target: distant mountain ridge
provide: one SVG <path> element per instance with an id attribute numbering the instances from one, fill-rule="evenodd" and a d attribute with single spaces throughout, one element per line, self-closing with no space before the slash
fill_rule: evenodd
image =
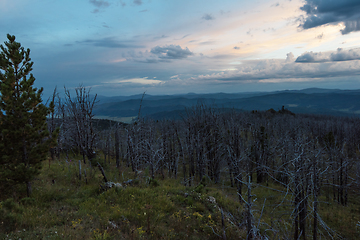
<path id="1" fill-rule="evenodd" d="M 230 109 L 235 109 L 243 111 L 260 110 L 267 110 L 271 108 L 278 110 L 284 107 L 295 113 L 324 114 L 328 115 L 349 116 L 360 116 L 360 90 L 320 89 L 322 88 L 310 88 L 301 90 L 289 90 L 269 92 L 222 93 L 200 94 L 193 93 L 189 94 L 165 95 L 145 95 L 142 101 L 141 108 L 141 116 L 157 119 L 172 119 L 180 118 L 186 114 L 185 109 L 199 104 L 203 104 L 217 108 Z M 126 118 L 130 119 L 138 115 L 141 99 L 143 94 L 129 96 L 120 96 L 112 97 L 98 96 L 99 102 L 94 110 L 95 115 L 100 118 L 109 118 L 114 119 L 119 118 Z"/>

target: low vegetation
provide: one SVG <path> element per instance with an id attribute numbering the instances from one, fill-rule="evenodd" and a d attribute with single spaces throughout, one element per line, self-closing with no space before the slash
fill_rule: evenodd
<path id="1" fill-rule="evenodd" d="M 86 176 L 79 177 L 79 157 L 71 157 L 53 161 L 49 164 L 45 162 L 41 173 L 33 184 L 33 193 L 30 198 L 18 194 L 6 199 L 2 199 L 0 206 L 0 239 L 167 239 L 245 239 L 247 235 L 245 220 L 246 216 L 246 205 L 240 203 L 236 189 L 232 188 L 229 182 L 225 180 L 215 184 L 206 177 L 197 180 L 193 187 L 185 186 L 181 180 L 167 177 L 153 180 L 147 169 L 136 175 L 124 164 L 118 169 L 114 160 L 105 164 L 103 159 L 96 159 L 103 163 L 106 176 L 110 181 L 122 183 L 122 187 L 104 190 L 99 186 L 104 184 L 103 174 L 96 168 L 92 168 L 88 165 L 82 168 Z M 291 238 L 292 222 L 292 205 L 283 188 L 276 184 L 258 185 L 253 183 L 252 188 L 254 223 L 259 235 L 266 235 L 271 239 L 282 239 Z M 320 214 L 327 225 L 332 231 L 334 240 L 343 237 L 347 239 L 355 239 L 360 233 L 360 228 L 355 225 L 360 219 L 360 206 L 358 198 L 351 198 L 347 207 L 342 206 L 335 202 L 328 201 L 323 196 L 320 201 Z"/>

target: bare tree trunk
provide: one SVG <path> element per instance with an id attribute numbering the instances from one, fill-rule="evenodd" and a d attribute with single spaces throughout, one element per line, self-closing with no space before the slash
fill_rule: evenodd
<path id="1" fill-rule="evenodd" d="M 318 210 L 318 206 L 317 193 L 314 193 L 314 211 L 313 228 L 313 240 L 317 240 L 317 236 L 318 224 L 318 216 L 317 218 Z"/>
<path id="2" fill-rule="evenodd" d="M 247 196 L 248 194 L 247 205 L 247 238 L 245 238 L 249 240 L 253 239 L 252 222 L 252 203 L 251 186 L 251 180 L 249 175 L 248 185 L 247 188 L 248 191 Z"/>
<path id="3" fill-rule="evenodd" d="M 300 232 L 300 236 L 301 236 L 303 240 L 306 240 L 306 222 L 307 204 L 307 200 L 305 195 L 305 191 L 301 191 L 300 198 L 301 199 L 300 202 L 299 219 Z"/>
<path id="4" fill-rule="evenodd" d="M 81 180 L 81 161 L 79 159 L 79 180 Z"/>
<path id="5" fill-rule="evenodd" d="M 225 225 L 224 217 L 223 210 L 221 207 L 221 216 L 222 220 L 223 234 L 223 239 L 226 240 L 226 236 Z"/>
<path id="6" fill-rule="evenodd" d="M 86 169 L 84 169 L 84 173 L 85 179 L 86 184 L 88 184 L 87 176 L 86 171 Z"/>
<path id="7" fill-rule="evenodd" d="M 116 167 L 119 168 L 120 168 L 120 149 L 119 128 L 119 124 L 116 124 L 115 137 L 115 147 L 116 163 Z"/>
<path id="8" fill-rule="evenodd" d="M 105 182 L 108 182 L 108 180 L 102 167 L 100 164 L 101 163 L 98 163 L 98 167 L 102 174 Z"/>
<path id="9" fill-rule="evenodd" d="M 294 240 L 298 240 L 299 238 L 299 198 L 297 190 L 296 190 L 295 194 L 294 209 Z"/>
<path id="10" fill-rule="evenodd" d="M 30 197 L 32 192 L 32 188 L 31 183 L 29 180 L 27 183 L 26 181 L 27 192 L 27 196 Z"/>
<path id="11" fill-rule="evenodd" d="M 314 207 L 313 211 L 314 216 L 313 223 L 313 240 L 317 240 L 318 222 L 318 215 L 317 217 L 318 211 L 318 188 L 319 190 L 318 183 L 319 185 L 318 181 L 319 175 L 317 165 L 317 158 L 315 157 L 313 161 L 313 195 L 314 201 L 313 205 Z"/>

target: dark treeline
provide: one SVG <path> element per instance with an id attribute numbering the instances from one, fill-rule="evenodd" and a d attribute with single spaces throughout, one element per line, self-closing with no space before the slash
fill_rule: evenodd
<path id="1" fill-rule="evenodd" d="M 115 159 L 117 168 L 127 165 L 136 173 L 148 168 L 151 178 L 160 178 L 169 177 L 181 179 L 184 185 L 195 186 L 204 178 L 209 179 L 216 184 L 226 184 L 237 189 L 240 202 L 244 203 L 248 210 L 245 220 L 249 238 L 256 235 L 256 226 L 252 223 L 251 194 L 251 186 L 269 186 L 269 184 L 280 186 L 286 194 L 284 198 L 292 207 L 292 220 L 291 239 L 306 239 L 310 233 L 314 240 L 321 235 L 328 237 L 334 234 L 322 219 L 319 213 L 319 197 L 325 197 L 327 201 L 334 201 L 344 206 L 348 204 L 351 197 L 358 196 L 360 185 L 360 119 L 357 118 L 293 114 L 285 109 L 278 111 L 251 112 L 223 111 L 202 105 L 198 105 L 188 109 L 182 120 L 167 120 L 157 121 L 140 117 L 130 125 L 109 122 L 109 128 L 101 131 L 96 129 L 93 123 L 92 109 L 96 101 L 96 96 L 91 98 L 88 90 L 79 87 L 73 99 L 68 91 L 66 99 L 57 101 L 57 109 L 51 119 L 57 119 L 61 126 L 57 150 L 52 154 L 74 152 L 82 154 L 84 163 L 94 164 L 93 159 L 101 153 L 105 156 L 105 162 Z"/>

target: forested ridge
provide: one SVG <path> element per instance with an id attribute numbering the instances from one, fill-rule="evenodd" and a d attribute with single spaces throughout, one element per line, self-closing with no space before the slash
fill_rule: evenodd
<path id="1" fill-rule="evenodd" d="M 200 103 L 208 105 L 215 105 L 219 108 L 228 109 L 236 109 L 239 111 L 266 110 L 272 108 L 277 109 L 283 106 L 295 113 L 314 114 L 345 116 L 358 116 L 360 108 L 360 94 L 358 90 L 343 90 L 310 88 L 312 89 L 294 90 L 289 90 L 270 92 L 236 93 L 231 94 L 227 93 L 199 94 L 167 95 L 145 95 L 141 115 L 155 119 L 181 119 L 185 109 Z M 99 102 L 94 110 L 95 115 L 105 118 L 116 118 L 126 122 L 126 118 L 137 116 L 139 101 L 142 95 L 110 97 L 99 96 Z"/>

